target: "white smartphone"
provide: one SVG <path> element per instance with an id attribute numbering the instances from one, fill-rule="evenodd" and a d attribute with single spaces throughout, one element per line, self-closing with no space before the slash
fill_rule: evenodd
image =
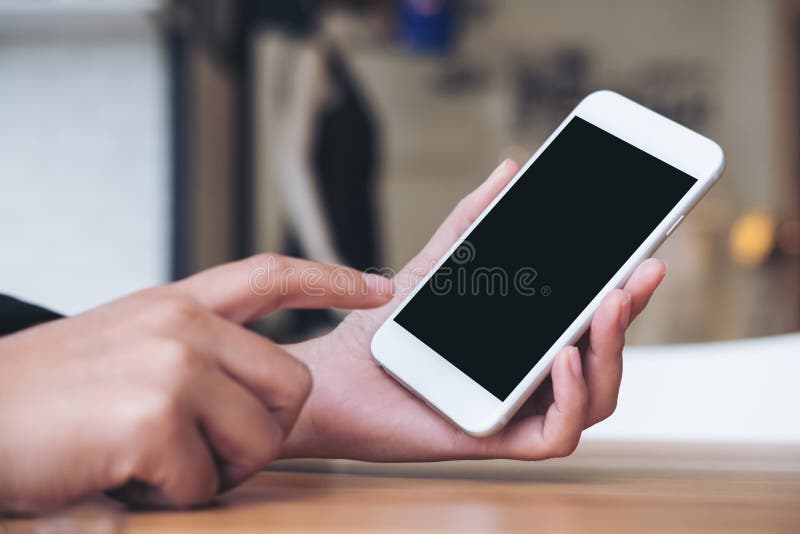
<path id="1" fill-rule="evenodd" d="M 371 343 L 372 354 L 380 366 L 434 409 L 469 434 L 485 437 L 501 428 L 547 376 L 555 356 L 564 346 L 576 343 L 589 326 L 593 312 L 607 293 L 623 285 L 638 264 L 650 257 L 716 181 L 724 168 L 724 153 L 716 143 L 616 93 L 603 90 L 589 95 L 577 106 L 502 191 L 377 331 Z"/>

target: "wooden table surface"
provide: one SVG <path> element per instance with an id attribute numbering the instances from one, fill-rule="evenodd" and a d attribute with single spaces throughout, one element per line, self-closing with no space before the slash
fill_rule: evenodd
<path id="1" fill-rule="evenodd" d="M 470 463 L 451 469 L 439 465 L 432 468 L 366 467 L 362 464 L 349 464 L 320 471 L 320 464 L 279 466 L 279 470 L 260 473 L 241 487 L 219 498 L 210 508 L 176 512 L 124 512 L 111 506 L 83 505 L 51 517 L 5 522 L 5 532 L 128 532 L 141 533 L 305 531 L 344 532 L 580 532 L 607 533 L 642 532 L 719 532 L 800 533 L 800 472 L 756 469 L 729 470 L 588 468 L 571 464 L 529 468 L 530 464 L 490 463 L 474 469 Z"/>

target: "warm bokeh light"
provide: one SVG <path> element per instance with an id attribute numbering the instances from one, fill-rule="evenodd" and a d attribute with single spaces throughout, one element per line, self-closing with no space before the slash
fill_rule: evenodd
<path id="1" fill-rule="evenodd" d="M 776 234 L 776 220 L 772 215 L 764 211 L 754 210 L 740 217 L 733 225 L 729 236 L 729 248 L 732 259 L 739 265 L 751 267 L 761 264 L 765 261 L 774 247 Z"/>

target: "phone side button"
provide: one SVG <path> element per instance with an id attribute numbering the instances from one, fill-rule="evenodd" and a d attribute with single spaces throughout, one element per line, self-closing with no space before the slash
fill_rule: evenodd
<path id="1" fill-rule="evenodd" d="M 666 232 L 664 237 L 666 237 L 670 236 L 672 232 L 676 229 L 683 220 L 685 215 L 681 214 Z"/>

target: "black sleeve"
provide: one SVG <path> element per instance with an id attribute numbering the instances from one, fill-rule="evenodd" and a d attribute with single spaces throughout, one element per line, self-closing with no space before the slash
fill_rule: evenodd
<path id="1" fill-rule="evenodd" d="M 6 335 L 45 322 L 63 317 L 59 314 L 41 307 L 26 303 L 5 295 L 0 295 L 0 336 Z"/>

